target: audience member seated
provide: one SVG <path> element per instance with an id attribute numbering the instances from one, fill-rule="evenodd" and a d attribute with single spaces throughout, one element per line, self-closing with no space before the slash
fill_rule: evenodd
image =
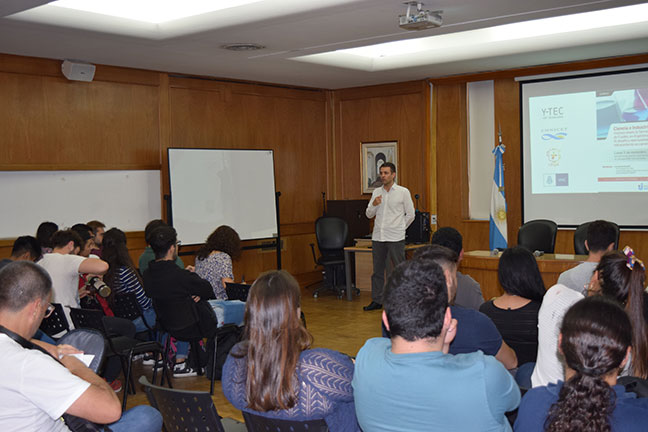
<path id="1" fill-rule="evenodd" d="M 358 422 L 364 432 L 389 431 L 511 431 L 510 425 L 504 413 L 515 409 L 520 401 L 520 391 L 512 376 L 495 358 L 480 351 L 455 355 L 448 354 L 453 338 L 462 324 L 453 318 L 448 302 L 447 271 L 433 260 L 415 259 L 401 263 L 392 273 L 385 287 L 383 320 L 391 334 L 391 338 L 370 338 L 360 350 L 356 359 L 353 386 Z"/>
<path id="2" fill-rule="evenodd" d="M 516 375 L 517 382 L 524 388 L 531 388 L 531 376 L 536 360 L 538 348 L 538 313 L 546 290 L 534 255 L 525 248 L 520 246 L 506 249 L 500 257 L 498 267 L 498 279 L 504 294 L 485 303 L 480 307 L 480 311 L 491 318 L 506 343 L 515 351 L 518 361 L 518 369 Z"/>
<path id="3" fill-rule="evenodd" d="M 588 251 L 588 257 L 586 261 L 564 272 L 560 275 L 557 283 L 564 285 L 586 296 L 587 286 L 597 264 L 605 253 L 613 250 L 616 238 L 616 227 L 609 222 L 602 220 L 597 220 L 590 223 L 587 230 L 587 234 L 585 242 L 585 246 Z"/>
<path id="4" fill-rule="evenodd" d="M 24 261 L 9 264 L 0 271 L 0 369 L 0 423 L 2 431 L 70 431 L 61 420 L 61 416 L 66 413 L 98 424 L 109 424 L 110 429 L 115 432 L 133 431 L 144 432 L 160 432 L 162 425 L 162 418 L 159 412 L 150 406 L 139 406 L 122 413 L 119 400 L 109 385 L 71 354 L 80 352 L 68 345 L 57 346 L 29 341 L 46 313 L 52 292 L 52 283 L 47 273 L 37 265 Z"/>
<path id="5" fill-rule="evenodd" d="M 34 262 L 38 261 L 41 257 L 41 248 L 39 242 L 33 236 L 21 236 L 14 241 L 12 249 L 11 256 L 0 261 L 0 269 L 11 262 L 24 260 Z"/>
<path id="6" fill-rule="evenodd" d="M 626 393 L 624 387 L 617 384 L 617 376 L 630 356 L 632 328 L 629 318 L 622 308 L 610 300 L 599 297 L 591 297 L 574 304 L 565 315 L 561 326 L 560 349 L 566 361 L 565 382 L 534 388 L 525 394 L 519 409 L 515 426 L 516 431 L 526 432 L 621 431 L 626 432 L 645 431 L 648 418 L 648 399 L 637 399 L 634 393 Z"/>
<path id="7" fill-rule="evenodd" d="M 91 252 L 101 258 L 101 252 L 103 237 L 105 230 L 105 224 L 97 220 L 91 220 L 86 225 L 90 227 L 92 231 L 93 236 L 93 240 L 95 247 Z"/>
<path id="8" fill-rule="evenodd" d="M 51 240 L 53 251 L 44 255 L 38 262 L 49 274 L 53 283 L 53 302 L 62 304 L 69 323 L 72 323 L 69 314 L 69 308 L 78 308 L 80 304 L 78 287 L 79 274 L 103 275 L 108 269 L 108 264 L 100 259 L 96 258 L 86 258 L 76 255 L 80 250 L 82 246 L 81 238 L 73 230 L 58 231 L 52 235 Z"/>
<path id="9" fill-rule="evenodd" d="M 155 229 L 164 226 L 168 226 L 165 222 L 159 219 L 150 221 L 145 228 L 145 239 L 147 246 L 144 251 L 139 258 L 138 263 L 138 268 L 141 275 L 147 270 L 150 262 L 155 260 L 155 253 L 151 247 L 150 236 Z M 176 256 L 175 262 L 179 268 L 184 269 L 184 263 L 180 258 Z"/>
<path id="10" fill-rule="evenodd" d="M 457 285 L 456 296 L 454 300 L 454 305 L 475 310 L 479 310 L 480 306 L 484 303 L 483 295 L 479 284 L 470 276 L 457 271 Z M 455 252 L 458 256 L 458 266 L 463 258 L 464 251 L 462 243 L 462 236 L 457 230 L 451 227 L 441 227 L 433 234 L 431 242 L 433 244 L 444 246 Z"/>
<path id="11" fill-rule="evenodd" d="M 209 281 L 213 288 L 216 299 L 227 299 L 225 288 L 226 282 L 234 282 L 233 277 L 232 260 L 239 258 L 241 251 L 240 238 L 236 231 L 228 226 L 222 225 L 209 235 L 205 244 L 201 247 L 197 253 L 195 268 L 196 273 L 203 278 Z"/>
<path id="12" fill-rule="evenodd" d="M 246 306 L 245 319 L 246 324 L 244 340 L 235 346 L 228 357 L 223 370 L 223 391 L 227 399 L 238 409 L 267 417 L 291 420 L 305 420 L 324 419 L 332 432 L 359 431 L 355 415 L 351 382 L 354 367 L 350 358 L 338 352 L 322 348 L 309 349 L 313 339 L 305 328 L 300 318 L 300 289 L 295 279 L 286 271 L 272 271 L 263 274 L 255 281 L 250 290 Z"/>
<path id="13" fill-rule="evenodd" d="M 145 294 L 153 301 L 158 320 L 164 325 L 170 321 L 176 322 L 185 320 L 188 326 L 184 328 L 174 329 L 174 334 L 181 339 L 204 338 L 213 338 L 217 329 L 217 318 L 207 300 L 215 297 L 209 282 L 201 278 L 190 269 L 182 269 L 176 264 L 177 254 L 177 235 L 175 229 L 165 224 L 155 229 L 149 236 L 148 240 L 155 255 L 155 261 L 149 263 L 148 268 L 143 277 Z M 196 376 L 199 371 L 195 369 L 193 356 L 200 356 L 200 353 L 191 352 L 189 360 L 184 362 L 178 361 L 174 369 L 174 377 L 180 377 Z M 193 322 L 195 316 L 199 322 Z"/>
<path id="14" fill-rule="evenodd" d="M 636 258 L 631 248 L 626 246 L 623 251 L 613 251 L 604 255 L 596 268 L 589 286 L 588 295 L 602 295 L 615 301 L 626 310 L 632 325 L 632 352 L 631 360 L 621 375 L 630 375 L 645 379 L 648 378 L 648 325 L 646 321 L 648 314 L 646 310 L 648 303 L 647 295 L 644 290 L 645 286 L 645 268 L 643 262 Z"/>
<path id="15" fill-rule="evenodd" d="M 561 323 L 564 315 L 571 306 L 584 298 L 582 294 L 563 285 L 557 284 L 550 288 L 545 294 L 538 315 L 538 350 L 536 362 L 531 379 L 532 387 L 545 386 L 551 383 L 556 383 L 564 378 L 564 365 L 562 357 L 558 351 L 558 337 Z"/>
<path id="16" fill-rule="evenodd" d="M 109 268 L 103 278 L 104 282 L 112 289 L 108 302 L 111 305 L 114 295 L 119 295 L 123 293 L 130 293 L 135 294 L 145 320 L 146 325 L 140 316 L 134 322 L 137 332 L 143 332 L 148 330 L 146 324 L 151 328 L 155 327 L 156 316 L 153 307 L 151 299 L 147 297 L 143 289 L 141 277 L 135 269 L 126 244 L 127 240 L 124 232 L 116 228 L 112 228 L 105 232 L 103 239 L 103 260 L 109 264 Z"/>
<path id="17" fill-rule="evenodd" d="M 456 271 L 458 257 L 455 252 L 445 247 L 436 245 L 419 248 L 414 255 L 414 259 L 430 260 L 441 266 L 445 274 L 450 308 L 453 316 L 459 323 L 457 333 L 450 347 L 450 354 L 471 353 L 480 350 L 485 354 L 494 356 L 508 369 L 513 369 L 517 367 L 517 360 L 515 352 L 503 341 L 502 337 L 491 319 L 482 313 L 473 309 L 462 308 L 453 304 L 456 291 Z"/>
<path id="18" fill-rule="evenodd" d="M 44 254 L 52 252 L 51 237 L 54 233 L 58 231 L 58 225 L 52 222 L 42 222 L 37 229 L 36 238 L 39 242 L 41 246 L 42 254 Z"/>

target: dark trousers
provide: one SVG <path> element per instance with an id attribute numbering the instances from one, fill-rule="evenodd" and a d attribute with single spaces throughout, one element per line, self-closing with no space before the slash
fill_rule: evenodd
<path id="1" fill-rule="evenodd" d="M 405 240 L 395 242 L 384 242 L 372 241 L 373 272 L 371 280 L 372 282 L 372 300 L 377 303 L 383 304 L 383 292 L 385 281 L 385 268 L 390 273 L 396 265 L 405 260 Z"/>

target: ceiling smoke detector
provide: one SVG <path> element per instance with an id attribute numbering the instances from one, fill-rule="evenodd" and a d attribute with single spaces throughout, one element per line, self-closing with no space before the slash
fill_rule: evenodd
<path id="1" fill-rule="evenodd" d="M 403 3 L 407 5 L 407 10 L 405 15 L 399 15 L 399 26 L 403 29 L 411 31 L 416 31 L 439 27 L 442 25 L 443 21 L 441 15 L 443 11 L 439 10 L 435 11 L 423 10 L 423 3 L 416 1 L 410 1 L 410 2 Z M 412 12 L 412 6 L 416 6 L 416 11 Z"/>
<path id="2" fill-rule="evenodd" d="M 238 51 L 236 52 L 247 51 L 253 51 L 260 50 L 266 48 L 265 46 L 259 44 L 253 43 L 234 43 L 230 44 L 226 44 L 221 46 L 221 48 L 232 51 Z"/>

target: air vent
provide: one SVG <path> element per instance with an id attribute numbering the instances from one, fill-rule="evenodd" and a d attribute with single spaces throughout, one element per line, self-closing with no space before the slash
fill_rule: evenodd
<path id="1" fill-rule="evenodd" d="M 232 51 L 253 51 L 260 50 L 265 48 L 265 46 L 259 44 L 251 43 L 233 43 L 231 44 L 226 44 L 221 46 L 221 48 Z"/>

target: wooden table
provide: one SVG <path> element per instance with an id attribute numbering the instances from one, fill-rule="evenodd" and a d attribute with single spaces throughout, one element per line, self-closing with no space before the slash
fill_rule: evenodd
<path id="1" fill-rule="evenodd" d="M 364 254 L 371 253 L 372 249 L 369 242 L 365 240 L 362 246 L 353 246 L 344 248 L 345 268 L 346 286 L 347 300 L 351 301 L 353 297 L 352 292 L 353 288 L 351 270 L 351 254 Z M 373 271 L 372 259 L 369 255 L 369 264 L 363 262 L 360 266 L 358 262 L 358 257 L 356 257 L 356 281 L 361 280 L 369 279 Z M 409 252 L 427 245 L 425 244 L 405 244 L 405 250 L 406 254 Z"/>
<path id="2" fill-rule="evenodd" d="M 479 250 L 475 251 L 465 252 L 459 268 L 461 272 L 469 275 L 475 279 L 480 285 L 485 299 L 488 300 L 503 293 L 498 281 L 498 266 L 500 254 L 496 256 L 491 256 L 491 251 L 485 251 Z M 537 258 L 538 266 L 547 290 L 557 282 L 560 274 L 566 270 L 573 267 L 587 259 L 587 255 L 557 254 L 545 254 Z"/>

